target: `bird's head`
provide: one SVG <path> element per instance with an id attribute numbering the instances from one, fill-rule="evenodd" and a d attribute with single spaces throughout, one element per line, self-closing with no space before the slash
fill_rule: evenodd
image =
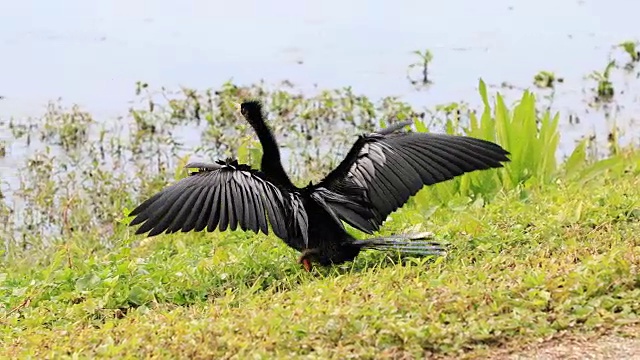
<path id="1" fill-rule="evenodd" d="M 307 272 L 311 271 L 312 266 L 312 262 L 320 262 L 320 252 L 316 249 L 307 249 L 303 251 L 298 260 L 298 263 L 303 265 L 303 266 Z"/>
<path id="2" fill-rule="evenodd" d="M 260 102 L 256 100 L 251 100 L 249 101 L 245 101 L 237 105 L 238 109 L 244 118 L 252 125 L 259 125 L 264 123 L 264 119 L 262 111 L 262 106 Z"/>

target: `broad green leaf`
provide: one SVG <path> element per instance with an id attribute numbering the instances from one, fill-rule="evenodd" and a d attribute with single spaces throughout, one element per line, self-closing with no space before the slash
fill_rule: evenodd
<path id="1" fill-rule="evenodd" d="M 76 290 L 81 292 L 93 290 L 100 282 L 101 279 L 94 273 L 88 273 L 81 277 L 76 281 L 75 286 Z"/>
<path id="2" fill-rule="evenodd" d="M 574 175 L 578 171 L 584 168 L 586 164 L 586 146 L 589 139 L 585 138 L 578 144 L 570 156 L 565 162 L 565 174 L 569 177 Z"/>

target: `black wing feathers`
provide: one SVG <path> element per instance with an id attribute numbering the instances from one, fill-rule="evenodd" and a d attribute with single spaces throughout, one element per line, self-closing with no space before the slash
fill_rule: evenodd
<path id="1" fill-rule="evenodd" d="M 379 228 L 388 215 L 402 206 L 423 187 L 448 180 L 467 172 L 502 167 L 501 162 L 509 161 L 508 152 L 498 145 L 491 142 L 474 138 L 441 134 L 396 132 L 403 126 L 397 126 L 391 131 L 374 133 L 366 136 L 360 136 L 343 161 L 315 187 L 316 192 L 322 188 L 371 210 L 370 216 L 362 213 L 355 215 L 344 209 L 344 203 L 327 202 L 342 220 L 362 231 L 371 233 Z M 366 197 L 355 199 L 351 191 L 344 191 L 348 184 L 364 189 Z"/>
<path id="2" fill-rule="evenodd" d="M 305 209 L 299 196 L 280 189 L 265 179 L 261 173 L 235 161 L 228 161 L 215 164 L 195 163 L 200 171 L 162 190 L 145 201 L 130 213 L 135 216 L 130 225 L 142 224 L 136 232 L 138 234 L 149 232 L 149 236 L 180 231 L 201 231 L 205 229 L 210 232 L 216 229 L 223 231 L 228 228 L 234 230 L 238 228 L 268 234 L 268 223 L 270 223 L 275 234 L 284 239 L 293 237 L 306 239 L 308 223 Z"/>

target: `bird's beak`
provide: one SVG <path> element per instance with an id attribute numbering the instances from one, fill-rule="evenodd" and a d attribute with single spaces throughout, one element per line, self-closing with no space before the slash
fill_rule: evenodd
<path id="1" fill-rule="evenodd" d="M 310 272 L 312 268 L 312 266 L 311 261 L 307 258 L 303 258 L 301 262 L 304 268 L 307 272 Z"/>

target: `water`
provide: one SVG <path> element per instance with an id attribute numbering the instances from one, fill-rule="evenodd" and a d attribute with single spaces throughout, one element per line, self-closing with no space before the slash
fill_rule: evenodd
<path id="1" fill-rule="evenodd" d="M 626 0 L 521 2 L 501 0 L 482 2 L 467 0 L 440 2 L 399 1 L 394 3 L 357 0 L 346 2 L 333 0 L 313 3 L 287 0 L 269 1 L 171 1 L 165 0 L 89 2 L 85 0 L 30 0 L 16 1 L 3 0 L 0 9 L 0 86 L 0 123 L 10 118 L 41 115 L 47 101 L 61 97 L 66 104 L 77 103 L 105 122 L 125 114 L 133 94 L 135 80 L 145 81 L 153 86 L 205 88 L 219 85 L 229 79 L 245 85 L 263 79 L 271 83 L 287 79 L 304 89 L 352 86 L 356 92 L 376 98 L 395 94 L 418 105 L 428 106 L 463 99 L 477 104 L 476 86 L 480 76 L 493 85 L 504 81 L 524 87 L 530 86 L 534 74 L 541 70 L 552 70 L 565 79 L 558 93 L 557 109 L 566 112 L 584 109 L 583 77 L 592 71 L 604 69 L 612 45 L 627 40 L 637 40 L 639 33 L 635 25 L 640 4 Z M 418 59 L 410 52 L 426 48 L 434 52 L 431 74 L 435 85 L 427 92 L 415 92 L 405 77 L 407 66 Z M 9 144 L 7 157 L 0 159 L 0 174 L 8 174 L 29 152 L 22 147 Z M 607 130 L 600 114 L 586 114 L 580 132 Z M 637 113 L 637 85 L 632 84 L 624 99 L 627 114 Z M 575 135 L 564 138 L 564 148 L 571 148 Z M 0 133 L 0 141 L 9 139 L 9 134 Z M 562 124 L 566 132 L 575 131 L 567 124 Z M 635 121 L 630 114 L 625 121 Z"/>

